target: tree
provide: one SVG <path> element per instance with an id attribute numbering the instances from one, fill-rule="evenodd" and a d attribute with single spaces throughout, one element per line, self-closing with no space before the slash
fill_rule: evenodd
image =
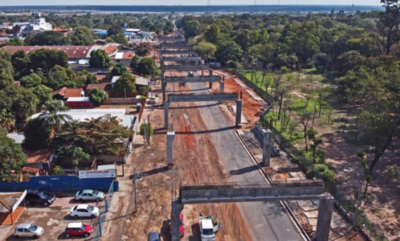
<path id="1" fill-rule="evenodd" d="M 67 67 L 68 63 L 68 57 L 66 53 L 62 51 L 58 51 L 50 49 L 40 49 L 35 51 L 28 54 L 31 69 L 35 70 L 40 69 L 44 71 L 46 73 L 51 69 L 58 65 L 62 67 Z"/>
<path id="2" fill-rule="evenodd" d="M 310 121 L 312 118 L 312 113 L 311 113 L 305 109 L 304 109 L 300 111 L 299 115 L 300 121 L 303 126 L 303 130 L 305 143 L 306 152 L 308 153 L 308 138 L 307 133 L 310 122 Z"/>
<path id="3" fill-rule="evenodd" d="M 221 38 L 220 30 L 218 26 L 219 25 L 213 24 L 209 26 L 204 33 L 204 36 L 206 40 L 207 41 L 214 44 L 218 44 Z"/>
<path id="4" fill-rule="evenodd" d="M 149 44 L 144 43 L 140 43 L 140 44 L 135 47 L 134 46 L 135 53 L 136 55 L 144 57 L 143 56 L 149 55 L 148 54 L 150 53 L 151 47 Z"/>
<path id="5" fill-rule="evenodd" d="M 60 102 L 55 100 L 56 101 L 47 101 L 42 108 L 44 112 L 38 116 L 42 118 L 47 121 L 48 124 L 51 125 L 54 131 L 57 132 L 61 131 L 61 124 L 65 123 L 68 121 L 72 120 L 72 118 L 69 114 L 60 113 L 61 111 L 65 111 L 69 109 L 67 106 L 62 106 Z"/>
<path id="6" fill-rule="evenodd" d="M 134 55 L 134 56 L 131 61 L 130 63 L 130 67 L 135 70 L 137 70 L 139 64 L 141 59 L 138 55 Z"/>
<path id="7" fill-rule="evenodd" d="M 53 170 L 53 175 L 63 175 L 64 173 L 64 169 L 60 166 L 55 166 Z"/>
<path id="8" fill-rule="evenodd" d="M 114 25 L 107 30 L 107 35 L 110 36 L 115 36 L 120 33 L 124 33 L 124 28 L 118 25 Z"/>
<path id="9" fill-rule="evenodd" d="M 174 29 L 174 25 L 173 22 L 169 21 L 167 21 L 163 29 L 164 34 L 167 35 L 172 33 Z"/>
<path id="10" fill-rule="evenodd" d="M 360 165 L 363 167 L 364 171 L 364 173 L 363 173 L 366 183 L 363 195 L 363 197 L 365 197 L 368 189 L 368 184 L 370 184 L 372 180 L 372 177 L 371 177 L 369 168 L 367 164 L 366 163 L 366 153 L 364 152 L 357 152 L 357 156 L 361 159 Z"/>
<path id="11" fill-rule="evenodd" d="M 98 83 L 98 79 L 97 79 L 96 75 L 89 73 L 86 75 L 86 79 L 85 83 L 86 85 L 91 84 L 96 84 Z"/>
<path id="12" fill-rule="evenodd" d="M 240 45 L 243 50 L 246 51 L 250 45 L 252 40 L 250 35 L 250 31 L 246 29 L 245 30 L 241 30 L 237 36 L 236 35 L 235 42 Z"/>
<path id="13" fill-rule="evenodd" d="M 29 59 L 25 52 L 21 50 L 17 50 L 11 57 L 11 63 L 14 69 L 14 76 L 18 79 L 20 79 L 21 75 L 24 75 L 30 72 L 30 70 L 28 67 L 30 63 L 29 64 Z"/>
<path id="14" fill-rule="evenodd" d="M 123 74 L 124 73 L 129 72 L 129 71 L 126 67 L 124 63 L 119 63 L 115 64 L 111 72 L 111 75 L 115 76 L 119 76 Z"/>
<path id="15" fill-rule="evenodd" d="M 217 49 L 215 45 L 209 42 L 202 41 L 193 47 L 194 50 L 204 59 L 208 58 L 208 57 L 212 58 L 214 55 Z"/>
<path id="16" fill-rule="evenodd" d="M 4 73 L 0 73 L 0 90 L 4 89 L 13 85 L 14 85 L 14 80 L 11 74 L 10 74 L 3 72 Z"/>
<path id="17" fill-rule="evenodd" d="M 145 75 L 149 75 L 153 74 L 153 73 L 156 69 L 156 67 L 155 62 L 153 58 L 142 58 L 140 62 L 139 63 L 137 70 L 140 74 Z"/>
<path id="18" fill-rule="evenodd" d="M 78 26 L 75 30 L 71 38 L 72 44 L 75 45 L 89 45 L 93 44 L 93 36 L 91 30 L 85 26 Z"/>
<path id="19" fill-rule="evenodd" d="M 128 42 L 124 33 L 117 33 L 119 34 L 115 35 L 114 40 L 115 42 L 120 44 L 127 45 L 128 43 Z"/>
<path id="20" fill-rule="evenodd" d="M 10 46 L 23 46 L 24 44 L 25 43 L 21 41 L 18 37 L 15 37 L 11 39 L 6 42 L 7 45 Z"/>
<path id="21" fill-rule="evenodd" d="M 57 45 L 66 45 L 70 44 L 70 42 L 61 32 L 53 31 L 45 31 L 45 32 L 32 35 L 29 35 L 24 41 L 26 45 L 30 46 L 39 45 L 39 46 L 48 45 L 52 46 Z"/>
<path id="22" fill-rule="evenodd" d="M 10 181 L 19 182 L 19 176 L 21 172 L 22 168 L 26 163 L 27 157 L 23 152 L 20 145 L 15 143 L 12 139 L 9 138 L 3 130 L 0 130 L 0 181 Z"/>
<path id="23" fill-rule="evenodd" d="M 308 139 L 312 141 L 314 143 L 310 146 L 312 150 L 313 162 L 316 163 L 316 159 L 315 156 L 316 152 L 321 144 L 323 144 L 323 139 L 321 137 L 317 137 L 318 132 L 312 127 L 308 130 L 307 135 Z"/>
<path id="24" fill-rule="evenodd" d="M 39 100 L 39 105 L 41 105 L 48 101 L 52 100 L 52 95 L 51 95 L 53 90 L 50 88 L 44 85 L 38 85 L 38 86 L 31 88 L 30 88 L 37 97 Z"/>
<path id="25" fill-rule="evenodd" d="M 232 59 L 234 55 L 239 60 L 243 52 L 240 46 L 233 41 L 227 41 L 223 43 L 219 46 L 219 47 L 215 54 L 216 57 L 218 61 L 222 63 L 226 63 L 227 61 Z"/>
<path id="26" fill-rule="evenodd" d="M 153 136 L 154 132 L 153 127 L 152 128 L 151 124 L 146 123 L 142 123 L 140 127 L 140 135 L 142 135 L 147 137 L 148 144 L 150 145 L 150 137 Z"/>
<path id="27" fill-rule="evenodd" d="M 89 63 L 91 68 L 107 68 L 111 66 L 112 66 L 112 61 L 111 59 L 104 50 L 95 50 L 90 53 L 90 58 Z"/>
<path id="28" fill-rule="evenodd" d="M 27 88 L 31 88 L 36 87 L 40 85 L 42 80 L 40 76 L 34 73 L 30 74 L 32 75 L 24 76 L 20 81 L 21 85 Z"/>
<path id="29" fill-rule="evenodd" d="M 94 105 L 98 105 L 103 101 L 107 99 L 108 99 L 108 94 L 103 90 L 97 88 L 93 88 L 89 93 L 89 98 L 90 100 Z"/>
<path id="30" fill-rule="evenodd" d="M 24 134 L 25 140 L 24 138 L 23 144 L 24 148 L 28 149 L 29 150 L 37 150 L 42 148 L 46 148 L 49 144 L 50 142 L 51 128 L 49 124 L 44 120 L 40 118 L 33 118 L 35 119 L 30 119 L 25 126 L 24 130 Z"/>
<path id="31" fill-rule="evenodd" d="M 186 22 L 185 33 L 186 36 L 184 37 L 188 38 L 196 36 L 200 34 L 200 25 L 199 21 L 195 20 L 190 20 Z"/>
<path id="32" fill-rule="evenodd" d="M 120 92 L 126 92 L 130 93 L 132 92 L 136 92 L 136 78 L 132 74 L 127 72 L 127 73 L 122 74 L 118 80 L 116 82 L 114 86 L 113 91 Z"/>
<path id="33" fill-rule="evenodd" d="M 378 31 L 380 35 L 377 39 L 378 47 L 381 53 L 388 55 L 391 51 L 393 45 L 399 42 L 400 38 L 399 23 L 400 25 L 400 6 L 397 0 L 381 0 L 381 3 L 383 3 L 385 8 L 385 12 L 380 12 L 379 16 L 379 21 L 377 25 Z"/>
<path id="34" fill-rule="evenodd" d="M 74 73 L 70 71 L 71 69 L 64 68 L 60 66 L 56 65 L 55 67 L 51 69 L 48 73 L 48 77 L 44 84 L 54 90 L 58 89 L 62 87 L 75 87 L 75 82 L 72 81 L 73 77 L 74 77 Z"/>
<path id="35" fill-rule="evenodd" d="M 89 161 L 90 159 L 90 155 L 83 151 L 84 150 L 80 147 L 75 147 L 72 154 L 73 159 L 72 164 L 73 162 L 73 166 L 77 167 L 78 166 L 80 162 L 85 161 Z"/>

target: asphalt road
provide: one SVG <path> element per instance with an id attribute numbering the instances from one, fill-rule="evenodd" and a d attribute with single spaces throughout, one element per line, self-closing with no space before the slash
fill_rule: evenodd
<path id="1" fill-rule="evenodd" d="M 220 163 L 225 172 L 229 177 L 229 181 L 234 182 L 264 182 L 265 180 L 261 173 L 257 169 L 230 127 L 235 123 L 228 123 L 217 105 L 212 105 L 215 102 L 197 102 L 198 106 L 211 105 L 206 108 L 198 108 L 202 118 L 207 128 L 206 130 L 211 137 L 220 158 Z M 303 240 L 285 210 L 279 202 L 253 202 L 249 203 L 238 203 L 238 206 L 244 220 L 247 224 L 248 230 L 254 241 L 266 240 L 271 241 L 275 240 L 286 241 Z M 205 94 L 209 93 L 203 83 L 189 83 L 190 90 L 195 90 L 195 94 Z M 199 132 L 204 130 L 195 130 Z"/>

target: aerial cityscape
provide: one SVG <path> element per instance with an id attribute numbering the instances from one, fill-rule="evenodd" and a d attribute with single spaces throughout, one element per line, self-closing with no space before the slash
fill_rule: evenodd
<path id="1" fill-rule="evenodd" d="M 107 2 L 73 1 L 57 5 L 41 0 L 35 3 L 20 0 L 0 5 L 0 240 L 191 241 L 370 241 L 400 240 L 400 3 L 393 0 L 359 3 L 327 2 L 323 4 L 278 2 L 269 4 L 232 2 L 174 4 L 151 2 L 134 5 L 117 0 L 114 5 Z"/>

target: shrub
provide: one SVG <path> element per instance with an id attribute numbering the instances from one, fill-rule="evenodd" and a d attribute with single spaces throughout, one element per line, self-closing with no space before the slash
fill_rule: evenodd
<path id="1" fill-rule="evenodd" d="M 64 171 L 62 167 L 60 166 L 55 166 L 55 168 L 53 170 L 53 174 L 56 175 L 60 175 L 64 174 Z"/>

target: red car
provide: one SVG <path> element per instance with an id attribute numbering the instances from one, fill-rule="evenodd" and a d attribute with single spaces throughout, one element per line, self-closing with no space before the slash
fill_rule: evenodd
<path id="1" fill-rule="evenodd" d="M 181 211 L 180 216 L 180 238 L 184 237 L 184 225 L 183 221 L 184 217 L 183 219 L 183 214 Z M 170 225 L 170 233 L 172 237 L 172 225 Z"/>
<path id="2" fill-rule="evenodd" d="M 65 231 L 65 235 L 68 239 L 71 236 L 83 236 L 87 237 L 91 235 L 93 231 L 93 227 L 90 225 L 85 224 L 81 223 L 69 223 Z"/>

